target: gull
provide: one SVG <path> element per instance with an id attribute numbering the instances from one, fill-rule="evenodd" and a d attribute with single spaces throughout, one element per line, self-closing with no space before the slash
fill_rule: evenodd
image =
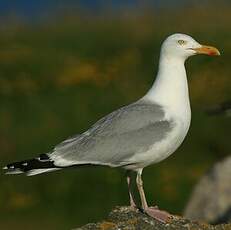
<path id="1" fill-rule="evenodd" d="M 165 211 L 160 210 L 156 207 L 149 207 L 146 200 L 143 187 L 142 172 L 145 167 L 163 160 L 172 154 L 182 143 L 189 129 L 191 118 L 191 114 L 187 78 L 184 63 L 188 57 L 198 54 L 205 54 L 213 56 L 220 55 L 219 51 L 215 47 L 202 45 L 188 35 L 177 33 L 166 38 L 162 44 L 160 55 L 158 72 L 156 78 L 152 87 L 142 98 L 135 102 L 126 106 L 122 107 L 99 120 L 85 132 L 67 139 L 56 146 L 49 153 L 41 154 L 36 158 L 8 164 L 5 168 L 7 174 L 16 174 L 25 173 L 30 176 L 51 171 L 59 170 L 74 166 L 91 165 L 99 165 L 113 167 L 120 167 L 126 170 L 130 202 L 131 208 L 137 208 L 131 189 L 131 171 L 137 172 L 136 182 L 141 202 L 143 212 L 152 217 L 160 221 L 164 222 L 168 221 L 171 215 Z"/>

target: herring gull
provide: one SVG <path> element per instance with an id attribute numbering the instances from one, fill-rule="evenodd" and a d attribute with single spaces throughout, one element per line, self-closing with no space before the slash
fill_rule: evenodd
<path id="1" fill-rule="evenodd" d="M 127 171 L 127 180 L 131 207 L 136 208 L 136 204 L 131 191 L 131 176 L 129 172 L 134 171 L 137 173 L 136 180 L 137 186 L 140 196 L 142 208 L 145 213 L 160 221 L 165 222 L 170 218 L 170 214 L 155 207 L 149 207 L 146 200 L 141 176 L 144 167 L 161 161 L 165 159 L 175 151 L 182 143 L 188 131 L 190 125 L 191 115 L 190 105 L 186 72 L 184 64 L 187 58 L 196 54 L 221 55 L 215 47 L 202 45 L 189 36 L 184 34 L 177 33 L 170 36 L 163 42 L 161 48 L 158 72 L 154 83 L 150 90 L 140 99 L 133 103 L 116 110 L 98 121 L 86 131 L 81 134 L 72 137 L 55 146 L 49 153 L 41 154 L 36 158 L 8 164 L 5 168 L 7 174 L 14 174 L 25 173 L 30 176 L 51 171 L 59 170 L 74 166 L 89 165 L 100 165 L 114 167 L 121 167 Z"/>

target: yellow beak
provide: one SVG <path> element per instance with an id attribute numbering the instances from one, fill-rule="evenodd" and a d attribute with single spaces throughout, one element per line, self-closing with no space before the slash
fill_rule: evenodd
<path id="1" fill-rule="evenodd" d="M 212 56 L 220 56 L 220 53 L 218 49 L 214 47 L 210 46 L 203 45 L 199 48 L 192 48 L 195 52 L 196 50 L 196 54 L 204 54 Z"/>

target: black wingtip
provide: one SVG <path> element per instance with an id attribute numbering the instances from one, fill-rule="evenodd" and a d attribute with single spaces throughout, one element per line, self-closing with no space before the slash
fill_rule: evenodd
<path id="1" fill-rule="evenodd" d="M 5 174 L 15 174 L 26 173 L 32 170 L 39 169 L 44 169 L 57 168 L 47 154 L 40 154 L 39 157 L 32 159 L 22 161 L 18 162 L 11 163 L 4 167 L 3 166 L 3 170 L 5 171 Z"/>
<path id="2" fill-rule="evenodd" d="M 20 174 L 25 172 L 21 170 L 22 169 L 16 168 L 11 164 L 9 165 L 8 165 L 2 168 L 4 170 L 4 174 Z"/>

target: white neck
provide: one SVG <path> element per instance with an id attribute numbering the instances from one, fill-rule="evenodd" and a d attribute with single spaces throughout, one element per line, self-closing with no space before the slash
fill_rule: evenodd
<path id="1" fill-rule="evenodd" d="M 187 78 L 184 63 L 185 60 L 183 58 L 179 58 L 168 56 L 161 54 L 159 64 L 159 68 L 157 76 L 155 81 L 151 89 L 147 93 L 143 98 L 162 105 L 170 110 L 174 113 L 178 114 L 181 112 L 185 113 L 186 112 L 190 112 L 190 107 L 188 89 Z"/>

